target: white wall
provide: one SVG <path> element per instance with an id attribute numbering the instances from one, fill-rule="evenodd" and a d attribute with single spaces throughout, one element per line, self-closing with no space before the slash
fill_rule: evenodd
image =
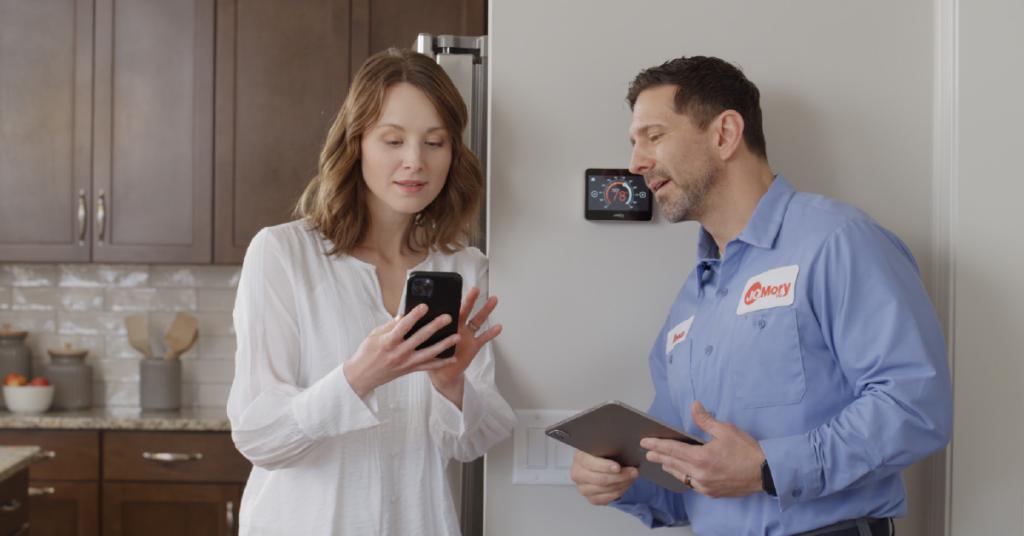
<path id="1" fill-rule="evenodd" d="M 1020 125 L 1024 124 L 1024 33 L 1024 5 L 1018 0 L 986 2 L 950 2 L 959 7 L 958 86 L 959 127 L 954 145 L 954 187 L 952 229 L 955 259 L 954 328 L 955 428 L 952 453 L 952 535 L 988 534 L 1017 535 L 1024 533 L 1024 428 L 1022 424 L 1024 381 L 1024 290 L 1019 269 L 1024 265 L 1024 244 L 1020 208 L 1024 193 L 1024 176 L 1018 163 L 1024 143 Z"/>
<path id="2" fill-rule="evenodd" d="M 623 99 L 629 82 L 639 70 L 680 55 L 712 54 L 737 62 L 762 90 L 769 158 L 798 188 L 832 195 L 866 209 L 908 243 L 926 272 L 931 259 L 933 8 L 930 0 L 848 2 L 839 0 L 732 2 L 660 0 L 630 2 L 491 0 L 492 79 L 490 227 L 491 291 L 504 299 L 498 313 L 506 329 L 496 346 L 500 387 L 515 409 L 582 409 L 609 398 L 646 408 L 652 397 L 646 355 L 675 293 L 695 261 L 695 224 L 640 223 L 599 224 L 583 220 L 580 182 L 585 167 L 626 167 L 629 155 L 627 128 L 630 113 Z M 570 487 L 512 485 L 512 441 L 488 454 L 485 531 L 488 536 L 535 534 L 647 535 L 640 523 L 611 509 L 590 506 Z M 909 475 L 911 517 L 900 525 L 900 535 L 926 534 L 928 471 L 916 470 Z"/>

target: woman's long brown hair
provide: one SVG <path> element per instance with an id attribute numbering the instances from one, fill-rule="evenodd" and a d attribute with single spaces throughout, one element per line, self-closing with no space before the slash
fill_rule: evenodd
<path id="1" fill-rule="evenodd" d="M 304 218 L 334 244 L 329 255 L 350 254 L 365 238 L 370 223 L 367 202 L 368 189 L 361 172 L 361 138 L 380 118 L 386 91 L 395 84 L 406 82 L 420 89 L 432 101 L 446 128 L 451 145 L 452 159 L 445 184 L 435 200 L 414 218 L 406 232 L 406 246 L 412 251 L 420 252 L 433 248 L 449 253 L 462 249 L 475 234 L 477 218 L 483 195 L 484 180 L 479 161 L 463 142 L 462 135 L 467 123 L 467 108 L 456 88 L 441 67 L 427 56 L 411 51 L 392 48 L 371 56 L 356 73 L 348 94 L 330 129 L 319 159 L 318 172 L 307 185 L 294 211 L 296 216 Z"/>

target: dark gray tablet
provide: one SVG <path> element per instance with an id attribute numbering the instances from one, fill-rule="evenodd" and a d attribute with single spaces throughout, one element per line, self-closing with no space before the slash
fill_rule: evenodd
<path id="1" fill-rule="evenodd" d="M 682 492 L 688 489 L 682 482 L 662 469 L 660 465 L 646 460 L 646 450 L 640 446 L 640 439 L 647 437 L 675 440 L 695 445 L 702 445 L 701 441 L 687 435 L 620 401 L 609 401 L 546 428 L 545 433 L 552 438 L 595 456 L 613 460 L 625 467 L 637 467 L 642 477 L 674 492 Z"/>

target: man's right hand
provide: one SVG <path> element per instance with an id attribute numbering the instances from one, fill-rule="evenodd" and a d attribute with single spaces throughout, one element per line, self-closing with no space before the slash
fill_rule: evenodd
<path id="1" fill-rule="evenodd" d="M 575 483 L 579 491 L 592 505 L 605 505 L 621 497 L 632 484 L 638 476 L 638 469 L 631 467 L 622 468 L 618 463 L 611 460 L 597 457 L 578 450 L 574 456 L 570 476 Z"/>

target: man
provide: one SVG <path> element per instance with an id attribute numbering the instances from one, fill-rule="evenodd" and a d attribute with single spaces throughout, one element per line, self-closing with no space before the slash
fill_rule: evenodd
<path id="1" fill-rule="evenodd" d="M 684 284 L 650 353 L 650 367 L 656 393 L 651 415 L 705 441 L 703 447 L 649 438 L 641 441 L 649 459 L 693 489 L 676 494 L 637 477 L 637 470 L 578 451 L 570 472 L 580 492 L 593 504 L 608 504 L 634 515 L 650 527 L 690 525 L 699 535 L 890 534 L 890 519 L 905 514 L 907 504 L 900 471 L 948 443 L 952 424 L 951 391 L 944 339 L 911 253 L 901 241 L 859 210 L 821 196 L 799 193 L 768 165 L 757 89 L 735 66 L 714 57 L 683 57 L 639 73 L 627 96 L 633 112 L 630 134 L 634 146 L 630 170 L 644 176 L 666 220 L 697 221 L 701 225 L 697 264 Z"/>

